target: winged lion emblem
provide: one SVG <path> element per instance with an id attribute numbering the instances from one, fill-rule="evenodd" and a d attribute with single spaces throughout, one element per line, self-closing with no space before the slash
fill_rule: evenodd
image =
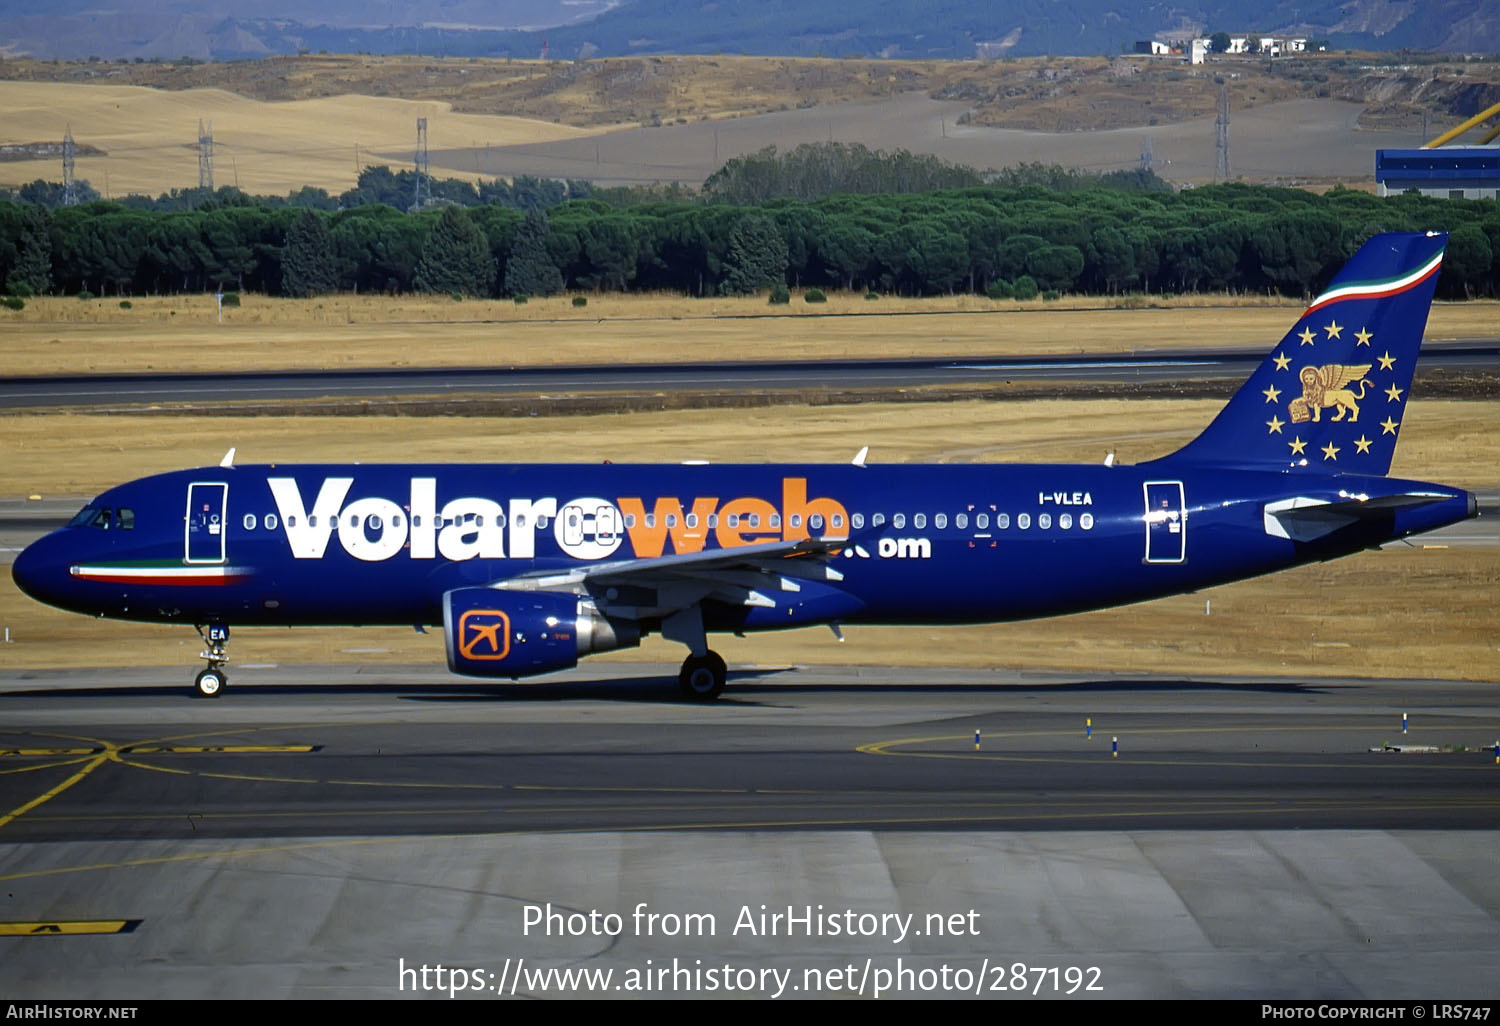
<path id="1" fill-rule="evenodd" d="M 1291 400 L 1289 410 L 1292 422 L 1320 421 L 1322 409 L 1336 408 L 1332 420 L 1341 421 L 1346 417 L 1350 423 L 1357 422 L 1359 411 L 1358 400 L 1363 399 L 1371 382 L 1363 379 L 1373 365 L 1345 365 L 1331 364 L 1320 367 L 1304 366 L 1298 375 L 1303 389 L 1301 397 Z M 1360 390 L 1356 393 L 1345 386 L 1358 381 Z"/>

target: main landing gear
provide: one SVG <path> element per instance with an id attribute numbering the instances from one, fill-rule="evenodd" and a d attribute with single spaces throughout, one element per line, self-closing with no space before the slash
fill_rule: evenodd
<path id="1" fill-rule="evenodd" d="M 679 677 L 679 686 L 684 697 L 696 701 L 710 701 L 716 699 L 724 689 L 727 677 L 726 664 L 720 656 L 711 650 L 707 650 L 701 655 L 691 655 L 683 662 Z"/>
<path id="2" fill-rule="evenodd" d="M 194 691 L 199 697 L 210 698 L 218 697 L 227 685 L 228 679 L 222 668 L 227 661 L 226 650 L 230 632 L 226 625 L 211 624 L 206 627 L 202 625 L 195 625 L 206 647 L 200 656 L 208 661 L 208 667 L 198 674 L 194 682 Z"/>
<path id="3" fill-rule="evenodd" d="M 727 677 L 727 669 L 722 657 L 707 648 L 705 631 L 700 605 L 694 604 L 679 610 L 662 620 L 661 633 L 664 638 L 686 645 L 690 653 L 683 663 L 679 675 L 679 687 L 684 697 L 693 701 L 710 701 L 716 699 L 724 689 Z"/>

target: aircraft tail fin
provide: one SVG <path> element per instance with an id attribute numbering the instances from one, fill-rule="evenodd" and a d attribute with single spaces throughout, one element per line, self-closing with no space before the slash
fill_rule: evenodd
<path id="1" fill-rule="evenodd" d="M 1386 475 L 1389 471 L 1447 238 L 1445 233 L 1378 234 L 1361 247 L 1202 434 L 1179 451 L 1154 463 L 1207 463 L 1277 470 Z"/>

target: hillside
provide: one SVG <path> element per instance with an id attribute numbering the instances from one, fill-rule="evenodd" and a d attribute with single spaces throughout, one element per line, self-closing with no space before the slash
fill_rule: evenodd
<path id="1" fill-rule="evenodd" d="M 546 31 L 549 44 L 556 55 L 593 54 L 607 56 L 649 53 L 698 54 L 717 53 L 948 58 L 1111 55 L 1139 39 L 1209 33 L 1216 30 L 1323 38 L 1335 49 L 1483 52 L 1500 50 L 1500 25 L 1490 5 L 1452 0 L 1274 0 L 1252 14 L 1239 2 L 1207 0 L 1186 4 L 1147 0 L 934 0 L 917 6 L 897 0 L 637 0 L 589 21 Z"/>
<path id="2" fill-rule="evenodd" d="M 19 0 L 0 9 L 0 53 L 62 59 L 106 58 L 239 59 L 320 51 L 523 58 L 695 54 L 967 59 L 978 57 L 1116 55 L 1138 39 L 1223 31 L 1325 38 L 1336 49 L 1490 52 L 1500 50 L 1500 24 L 1491 5 L 1464 0 L 1274 0 L 1252 15 L 1231 0 L 1048 0 L 936 0 L 918 6 L 896 0 L 612 0 L 422 0 L 408 4 L 315 0 L 257 4 L 252 15 L 221 0 L 188 0 L 168 6 L 137 0 L 117 0 L 106 8 L 76 0 L 55 4 Z"/>
<path id="3" fill-rule="evenodd" d="M 225 89 L 199 88 L 167 92 L 116 83 L 90 85 L 0 81 L 0 108 L 8 112 L 0 129 L 0 144 L 41 139 L 67 122 L 79 144 L 77 172 L 103 193 L 116 196 L 129 192 L 152 193 L 197 185 L 196 129 L 201 118 L 216 132 L 215 182 L 260 193 L 285 194 L 306 185 L 341 191 L 353 185 L 359 166 L 389 161 L 376 155 L 396 153 L 410 161 L 416 117 L 429 118 L 433 148 L 468 146 L 475 140 L 498 146 L 558 141 L 582 134 L 579 130 L 529 119 L 453 113 L 446 102 L 351 95 L 325 96 L 274 103 L 253 100 Z M 32 146 L 0 163 L 0 183 L 19 184 L 41 177 L 57 180 L 60 161 L 54 145 L 36 157 Z"/>
<path id="4" fill-rule="evenodd" d="M 693 57 L 569 61 L 449 59 L 355 55 L 308 55 L 227 62 L 57 62 L 0 59 L 0 80 L 146 86 L 160 90 L 217 89 L 260 101 L 279 102 L 357 95 L 447 103 L 455 112 L 528 118 L 578 127 L 671 123 L 878 100 L 914 93 L 962 103 L 966 123 L 993 127 L 1068 132 L 1171 124 L 1216 113 L 1219 77 L 1229 81 L 1235 111 L 1293 99 L 1331 99 L 1363 104 L 1361 127 L 1419 132 L 1425 124 L 1450 125 L 1500 101 L 1500 62 L 1326 54 L 1269 61 L 1253 57 L 1218 57 L 1195 69 L 1178 60 L 1135 57 L 966 61 Z M 40 136 L 0 141 L 34 143 Z"/>
<path id="5" fill-rule="evenodd" d="M 982 169 L 1033 161 L 1102 170 L 1134 167 L 1149 141 L 1161 174 L 1179 186 L 1215 180 L 1214 117 L 1221 81 L 1230 88 L 1234 176 L 1259 183 L 1368 185 L 1374 148 L 1415 144 L 1500 100 L 1500 62 L 1410 62 L 1326 54 L 1271 62 L 1251 57 L 1217 58 L 1200 68 L 1156 58 L 1044 58 L 975 62 L 703 57 L 639 58 L 562 62 L 307 55 L 250 61 L 202 63 L 0 61 L 0 187 L 59 178 L 60 136 L 69 124 L 78 148 L 77 174 L 107 196 L 197 185 L 196 132 L 199 118 L 212 123 L 216 147 L 215 182 L 278 195 L 308 184 L 338 193 L 352 187 L 360 168 L 375 164 L 410 166 L 417 117 L 427 117 L 433 172 L 463 178 L 580 178 L 607 185 L 665 181 L 699 184 L 732 156 L 832 139 L 888 151 L 901 148 Z"/>

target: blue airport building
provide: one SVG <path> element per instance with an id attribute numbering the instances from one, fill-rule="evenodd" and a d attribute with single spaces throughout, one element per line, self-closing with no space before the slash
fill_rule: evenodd
<path id="1" fill-rule="evenodd" d="M 1379 196 L 1399 195 L 1413 189 L 1424 195 L 1460 199 L 1500 199 L 1500 145 L 1481 146 L 1446 146 L 1429 148 L 1376 150 L 1375 176 Z"/>

